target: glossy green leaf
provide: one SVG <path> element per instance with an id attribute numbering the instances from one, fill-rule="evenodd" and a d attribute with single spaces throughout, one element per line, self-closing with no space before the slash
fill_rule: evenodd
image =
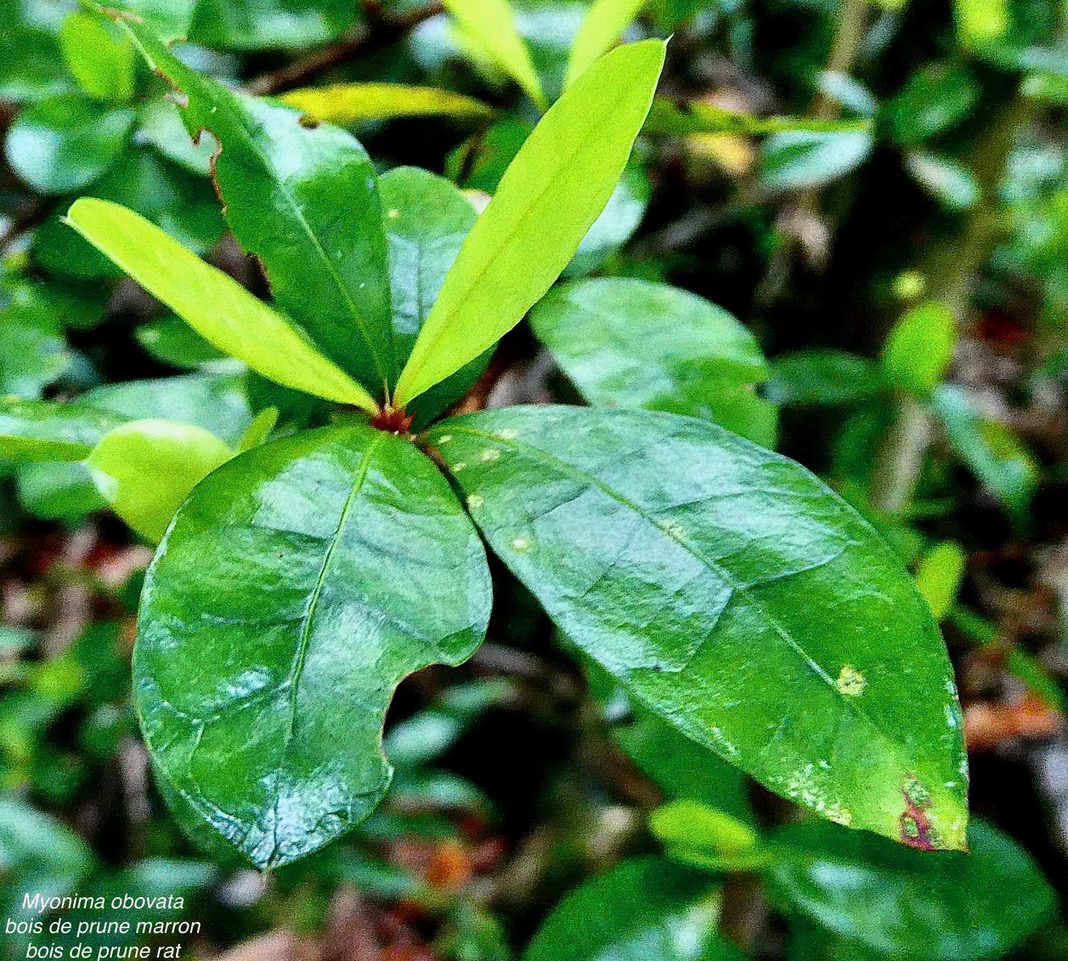
<path id="1" fill-rule="evenodd" d="M 941 620 L 949 613 L 956 601 L 963 579 L 966 568 L 967 558 L 961 547 L 952 541 L 944 541 L 937 544 L 922 556 L 916 571 L 917 588 L 926 601 L 936 619 Z"/>
<path id="2" fill-rule="evenodd" d="M 298 89 L 284 94 L 281 98 L 284 102 L 319 120 L 343 126 L 352 126 L 361 122 L 386 120 L 399 117 L 442 116 L 466 119 L 484 119 L 494 116 L 493 108 L 473 98 L 447 90 L 430 87 L 419 87 L 400 84 L 367 82 L 329 85 L 324 87 Z"/>
<path id="3" fill-rule="evenodd" d="M 702 133 L 729 133 L 746 136 L 799 132 L 826 133 L 863 133 L 871 127 L 870 122 L 863 119 L 829 120 L 820 118 L 783 116 L 761 117 L 729 110 L 712 104 L 699 101 L 677 103 L 662 97 L 656 97 L 642 132 L 648 135 L 681 136 Z"/>
<path id="4" fill-rule="evenodd" d="M 142 27 L 126 24 L 150 64 L 180 90 L 189 101 L 182 118 L 190 133 L 209 130 L 221 147 L 214 164 L 214 177 L 225 206 L 225 216 L 240 245 L 264 264 L 276 303 L 302 325 L 325 355 L 376 396 L 394 380 L 387 259 L 375 171 L 364 149 L 350 134 L 330 125 L 301 125 L 299 111 L 232 92 L 183 64 Z"/>
<path id="5" fill-rule="evenodd" d="M 315 348 L 303 333 L 286 318 L 248 292 L 229 276 L 198 258 L 171 237 L 135 213 L 108 201 L 84 197 L 73 204 L 67 217 L 74 228 L 217 348 L 243 361 L 259 373 L 282 384 L 321 397 L 373 411 L 377 406 L 371 396 Z"/>
<path id="6" fill-rule="evenodd" d="M 932 394 L 932 406 L 942 424 L 951 445 L 977 477 L 1004 505 L 1011 516 L 1021 523 L 1026 517 L 1030 502 L 1038 483 L 1038 468 L 1031 454 L 1009 427 L 982 415 L 973 405 L 966 390 L 956 385 L 943 384 Z"/>
<path id="7" fill-rule="evenodd" d="M 1054 906 L 1054 894 L 1029 856 L 1008 837 L 979 821 L 968 830 L 969 853 L 927 853 L 905 849 L 876 837 L 850 833 L 827 824 L 811 822 L 783 827 L 773 838 L 776 854 L 767 878 L 776 899 L 813 919 L 823 927 L 880 956 L 931 961 L 971 961 L 1002 956 L 1047 919 Z"/>
<path id="8" fill-rule="evenodd" d="M 630 859 L 573 891 L 551 913 L 533 939 L 523 957 L 523 961 L 735 961 L 743 956 L 717 934 L 720 898 L 715 882 L 707 876 L 654 857 Z"/>
<path id="9" fill-rule="evenodd" d="M 133 98 L 135 78 L 135 53 L 128 39 L 107 21 L 86 11 L 78 11 L 65 20 L 59 35 L 61 47 L 68 67 L 86 93 L 100 100 L 123 102 Z"/>
<path id="10" fill-rule="evenodd" d="M 814 405 L 831 405 L 850 404 L 874 397 L 886 390 L 885 378 L 879 365 L 869 359 L 842 351 L 823 349 L 809 349 L 775 357 L 772 362 L 773 375 L 767 391 L 769 398 L 781 404 Z"/>
<path id="11" fill-rule="evenodd" d="M 135 117 L 131 109 L 110 107 L 66 96 L 40 102 L 20 113 L 8 132 L 6 146 L 8 160 L 13 170 L 30 186 L 43 194 L 61 194 L 81 189 L 101 177 L 112 165 L 126 146 Z"/>
<path id="12" fill-rule="evenodd" d="M 980 48 L 997 40 L 1010 28 L 1010 0 L 954 0 L 953 7 L 958 35 L 965 46 Z"/>
<path id="13" fill-rule="evenodd" d="M 605 206 L 624 169 L 637 133 L 645 119 L 664 59 L 664 43 L 645 41 L 617 49 L 599 60 L 547 113 L 507 170 L 492 201 L 469 234 L 398 381 L 395 402 L 400 408 L 495 344 L 547 290 L 573 256 L 584 235 Z"/>
<path id="14" fill-rule="evenodd" d="M 888 379 L 897 387 L 926 397 L 942 382 L 948 372 L 956 342 L 956 322 L 952 312 L 941 303 L 932 301 L 912 309 L 900 319 L 889 334 L 884 348 L 882 362 Z"/>
<path id="15" fill-rule="evenodd" d="M 167 420 L 139 420 L 124 424 L 112 430 L 101 439 L 87 459 L 96 486 L 113 510 L 137 532 L 150 541 L 156 542 L 161 538 L 178 507 L 202 479 L 233 456 L 233 451 L 216 436 L 200 428 Z"/>
<path id="16" fill-rule="evenodd" d="M 498 67 L 512 77 L 540 108 L 544 109 L 546 104 L 545 96 L 528 48 L 516 28 L 514 14 L 508 0 L 444 0 L 444 7 L 458 22 L 469 37 L 478 44 L 479 49 Z"/>
<path id="17" fill-rule="evenodd" d="M 835 132 L 829 133 L 798 131 L 774 134 L 765 142 L 762 163 L 761 179 L 770 188 L 778 190 L 795 190 L 826 185 L 849 173 L 867 160 L 872 148 L 872 136 L 865 132 Z"/>
<path id="18" fill-rule="evenodd" d="M 381 728 L 393 690 L 404 676 L 437 660 L 456 665 L 470 655 L 484 636 L 490 603 L 490 580 L 481 543 L 443 476 L 407 440 L 363 426 L 322 428 L 257 447 L 227 463 L 201 483 L 177 515 L 145 580 L 134 661 L 136 694 L 143 730 L 156 765 L 181 800 L 178 816 L 198 817 L 260 868 L 279 865 L 312 852 L 364 818 L 379 803 L 391 774 L 381 750 Z"/>
<path id="19" fill-rule="evenodd" d="M 127 420 L 120 415 L 81 404 L 66 404 L 55 402 L 6 398 L 0 400 L 0 459 L 21 462 L 44 461 L 76 461 L 85 458 L 103 435 Z"/>
<path id="20" fill-rule="evenodd" d="M 575 82 L 595 60 L 604 54 L 620 40 L 627 29 L 649 0 L 593 0 L 572 43 L 564 82 L 566 87 Z"/>
<path id="21" fill-rule="evenodd" d="M 915 844 L 957 848 L 965 840 L 967 767 L 952 671 L 936 624 L 902 564 L 869 524 L 803 467 L 706 422 L 662 413 L 544 406 L 488 411 L 446 421 L 427 435 L 464 492 L 469 510 L 492 548 L 536 597 L 564 633 L 619 680 L 635 698 L 690 737 L 750 773 L 766 786 L 828 818 Z M 922 840 L 907 835 L 903 820 L 918 803 L 932 826 Z"/>
<path id="22" fill-rule="evenodd" d="M 82 399 L 85 403 L 120 414 L 129 420 L 152 419 L 161 417 L 202 428 L 214 434 L 232 445 L 236 445 L 253 419 L 246 383 L 249 375 L 245 373 L 204 372 L 195 374 L 107 384 L 87 392 Z"/>
<path id="23" fill-rule="evenodd" d="M 395 352 L 398 368 L 404 365 L 467 235 L 478 217 L 470 201 L 450 182 L 418 168 L 402 167 L 390 171 L 381 178 L 380 184 L 389 254 Z M 466 393 L 485 369 L 490 355 L 486 352 L 423 394 L 419 400 L 416 428 L 423 425 Z"/>
<path id="24" fill-rule="evenodd" d="M 552 352 L 559 365 L 592 405 L 668 411 L 710 420 L 766 446 L 775 446 L 776 408 L 755 394 L 755 386 L 767 379 L 769 368 L 754 337 L 730 314 L 702 298 L 675 287 L 626 278 L 601 278 L 556 286 L 531 312 L 530 323 L 536 335 Z"/>

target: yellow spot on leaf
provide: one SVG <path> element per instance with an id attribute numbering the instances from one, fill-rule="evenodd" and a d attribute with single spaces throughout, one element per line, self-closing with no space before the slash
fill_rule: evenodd
<path id="1" fill-rule="evenodd" d="M 852 666 L 846 665 L 841 668 L 836 682 L 836 686 L 839 692 L 847 696 L 856 697 L 863 693 L 867 683 L 866 679 L 862 673 Z"/>

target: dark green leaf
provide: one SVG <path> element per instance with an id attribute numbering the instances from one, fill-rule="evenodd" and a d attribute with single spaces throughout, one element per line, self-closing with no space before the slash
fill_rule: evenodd
<path id="1" fill-rule="evenodd" d="M 881 118 L 891 138 L 903 146 L 914 146 L 960 123 L 970 116 L 980 96 L 980 89 L 969 69 L 946 63 L 935 63 L 914 72 L 899 94 L 883 106 Z"/>
<path id="2" fill-rule="evenodd" d="M 176 316 L 169 316 L 139 326 L 135 333 L 138 341 L 149 354 L 161 363 L 180 368 L 193 368 L 224 359 L 225 355 L 193 330 L 190 326 Z"/>
<path id="3" fill-rule="evenodd" d="M 0 399 L 0 459 L 20 462 L 43 461 L 75 461 L 85 458 L 103 435 L 126 420 L 123 416 L 82 404 L 67 404 L 45 401 L 14 399 Z"/>
<path id="4" fill-rule="evenodd" d="M 13 169 L 25 182 L 41 193 L 58 194 L 81 189 L 101 177 L 112 165 L 126 146 L 135 116 L 130 109 L 109 107 L 66 96 L 41 102 L 23 111 L 9 129 L 6 145 L 7 157 Z"/>
<path id="5" fill-rule="evenodd" d="M 902 564 L 866 521 L 804 468 L 709 423 L 661 413 L 545 406 L 488 411 L 444 422 L 427 435 L 465 492 L 469 509 L 493 549 L 535 595 L 563 632 L 618 679 L 633 696 L 683 732 L 786 796 L 829 818 L 915 844 L 956 848 L 965 840 L 967 767 L 952 671 L 937 626 Z M 918 803 L 932 827 L 920 840 L 905 833 L 904 820 Z"/>
<path id="6" fill-rule="evenodd" d="M 602 278 L 557 286 L 532 310 L 530 321 L 535 333 L 550 350 L 566 374 L 592 405 L 667 411 L 711 420 L 766 446 L 775 446 L 776 408 L 758 396 L 754 387 L 768 377 L 768 366 L 754 337 L 730 314 L 702 298 L 675 287 L 626 278 Z"/>
<path id="7" fill-rule="evenodd" d="M 774 896 L 831 931 L 879 955 L 930 961 L 965 961 L 1002 956 L 1043 922 L 1054 907 L 1054 894 L 1029 856 L 1007 837 L 979 821 L 968 830 L 969 854 L 943 852 L 936 854 L 908 850 L 875 837 L 850 833 L 827 824 L 812 822 L 784 827 L 772 837 L 776 853 L 767 876 Z"/>
<path id="8" fill-rule="evenodd" d="M 394 380 L 390 296 L 386 246 L 374 169 L 363 147 L 349 134 L 331 125 L 302 126 L 299 111 L 232 92 L 184 65 L 142 27 L 126 24 L 151 65 L 177 86 L 189 100 L 182 117 L 189 132 L 210 131 L 220 145 L 214 173 L 231 229 L 244 249 L 262 260 L 277 304 L 296 319 L 331 360 L 353 375 L 376 397 Z"/>
<path id="9" fill-rule="evenodd" d="M 445 279 L 477 217 L 474 207 L 451 182 L 417 168 L 397 168 L 381 177 L 380 187 L 389 252 L 393 313 L 394 344 L 398 369 L 405 363 Z M 486 368 L 490 355 L 488 351 L 427 392 L 420 400 L 416 427 L 423 425 L 466 393 Z"/>
<path id="10" fill-rule="evenodd" d="M 523 955 L 523 961 L 733 961 L 742 957 L 739 951 L 717 935 L 720 897 L 714 881 L 704 874 L 678 866 L 662 859 L 647 857 L 625 861 L 607 873 L 584 884 L 562 901 L 544 923 Z"/>
<path id="11" fill-rule="evenodd" d="M 179 511 L 145 580 L 134 661 L 137 700 L 144 733 L 157 766 L 183 801 L 177 814 L 195 814 L 261 868 L 281 864 L 310 853 L 363 819 L 381 799 L 391 776 L 380 742 L 383 719 L 395 686 L 404 676 L 437 660 L 456 665 L 470 655 L 485 634 L 491 586 L 481 543 L 444 478 L 408 441 L 362 425 L 321 429 L 257 447 L 209 475 Z"/>

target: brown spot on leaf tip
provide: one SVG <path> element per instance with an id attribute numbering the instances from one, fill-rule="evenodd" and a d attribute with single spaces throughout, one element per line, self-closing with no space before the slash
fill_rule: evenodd
<path id="1" fill-rule="evenodd" d="M 918 779 L 909 777 L 902 788 L 902 794 L 905 804 L 905 809 L 899 819 L 899 838 L 903 844 L 923 851 L 935 851 L 944 847 L 936 830 L 933 826 L 927 813 L 931 800 L 929 794 Z"/>
<path id="2" fill-rule="evenodd" d="M 299 118 L 298 122 L 300 126 L 306 129 L 317 129 L 320 125 L 320 121 L 310 114 L 302 114 Z"/>

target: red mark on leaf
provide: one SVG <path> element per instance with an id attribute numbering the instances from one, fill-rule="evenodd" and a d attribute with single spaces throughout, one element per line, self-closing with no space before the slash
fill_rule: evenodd
<path id="1" fill-rule="evenodd" d="M 905 809 L 899 820 L 899 839 L 906 845 L 923 851 L 934 851 L 943 847 L 927 813 L 931 803 L 930 796 L 917 779 L 908 779 L 901 791 L 905 802 Z"/>

